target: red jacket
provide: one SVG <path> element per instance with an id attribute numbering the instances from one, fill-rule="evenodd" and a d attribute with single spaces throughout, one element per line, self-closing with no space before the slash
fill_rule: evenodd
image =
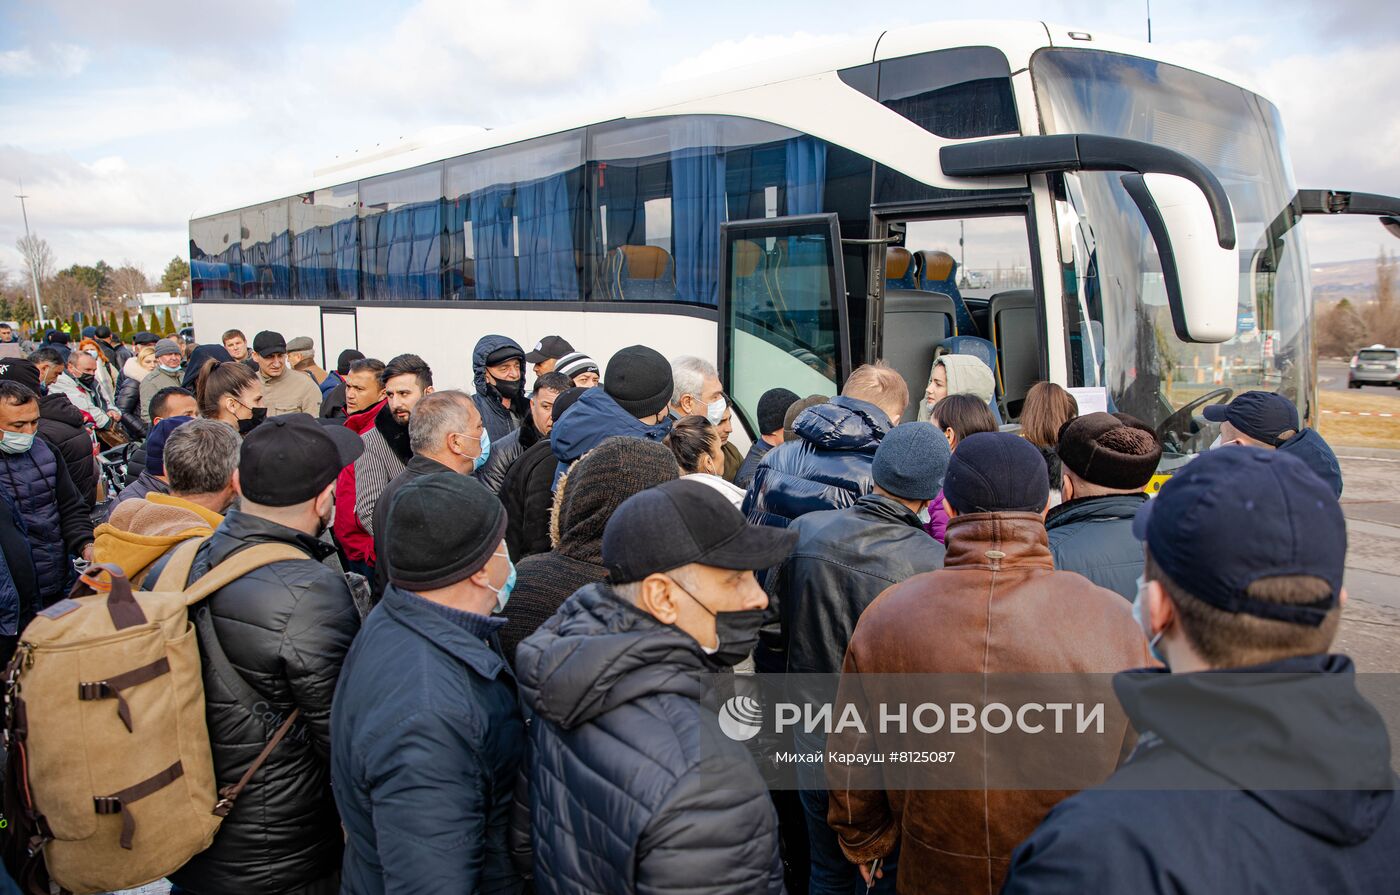
<path id="1" fill-rule="evenodd" d="M 333 535 L 349 559 L 373 564 L 375 560 L 373 539 L 358 520 L 355 510 L 356 500 L 355 467 L 353 463 L 343 469 L 336 480 L 335 501 L 335 515 L 332 527 Z M 361 435 L 373 426 L 375 416 L 383 405 L 382 400 L 370 408 L 347 417 L 344 425 Z"/>

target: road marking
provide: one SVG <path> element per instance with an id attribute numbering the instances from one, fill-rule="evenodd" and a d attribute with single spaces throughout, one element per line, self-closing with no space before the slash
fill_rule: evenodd
<path id="1" fill-rule="evenodd" d="M 1392 418 L 1398 414 L 1387 412 L 1365 412 L 1337 411 L 1325 409 L 1321 411 L 1324 414 L 1353 416 L 1370 417 L 1372 416 L 1386 418 Z"/>

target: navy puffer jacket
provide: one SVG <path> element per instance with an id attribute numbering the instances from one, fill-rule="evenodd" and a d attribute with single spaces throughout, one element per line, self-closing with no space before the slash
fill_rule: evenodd
<path id="1" fill-rule="evenodd" d="M 847 507 L 873 490 L 872 466 L 875 452 L 891 425 L 888 416 L 876 405 L 852 397 L 839 396 L 804 411 L 793 424 L 797 440 L 780 445 L 769 452 L 760 463 L 742 508 L 750 522 L 786 528 L 794 519 L 811 512 Z"/>
<path id="2" fill-rule="evenodd" d="M 497 335 L 487 335 L 478 340 L 473 353 L 473 364 L 475 393 L 472 398 L 482 418 L 483 424 L 493 442 L 499 441 L 520 425 L 526 403 L 524 399 L 514 402 L 512 409 L 503 407 L 501 393 L 492 385 L 486 381 L 486 358 L 501 348 L 512 348 L 520 354 L 523 377 L 524 353 L 518 343 L 508 337 Z"/>
<path id="3" fill-rule="evenodd" d="M 559 463 L 556 479 L 574 462 L 606 439 L 615 436 L 634 437 L 660 442 L 669 434 L 672 422 L 669 416 L 658 423 L 649 425 L 632 416 L 601 388 L 597 387 L 587 390 L 552 427 L 550 435 L 552 450 Z"/>
<path id="4" fill-rule="evenodd" d="M 775 813 L 758 770 L 744 747 L 721 732 L 715 706 L 705 704 L 707 667 L 698 643 L 679 629 L 664 625 L 615 596 L 606 584 L 590 584 L 574 593 L 546 623 L 517 647 L 516 665 L 522 696 L 533 711 L 528 768 L 535 888 L 542 895 L 607 892 L 770 895 L 784 891 Z"/>
<path id="5" fill-rule="evenodd" d="M 93 529 L 88 506 L 76 489 L 66 467 L 46 441 L 37 437 L 28 451 L 16 454 L 0 454 L 0 488 L 18 513 L 30 545 L 38 589 L 36 605 L 45 608 L 65 595 L 76 576 L 69 558 L 80 554 L 84 546 L 93 540 Z"/>

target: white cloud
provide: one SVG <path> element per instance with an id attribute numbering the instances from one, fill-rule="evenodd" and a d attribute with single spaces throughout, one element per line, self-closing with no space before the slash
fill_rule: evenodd
<path id="1" fill-rule="evenodd" d="M 697 54 L 684 58 L 662 71 L 661 80 L 667 83 L 695 78 L 762 61 L 795 54 L 845 40 L 846 35 L 797 33 L 781 35 L 748 35 L 740 39 L 728 39 L 715 44 Z"/>
<path id="2" fill-rule="evenodd" d="M 27 77 L 36 73 L 37 67 L 37 61 L 31 51 L 27 47 L 0 51 L 0 76 L 13 77 Z"/>
<path id="3" fill-rule="evenodd" d="M 71 78 L 81 74 L 91 57 L 90 51 L 83 47 L 65 43 L 52 43 L 37 51 L 27 46 L 0 52 L 0 76 L 28 78 L 46 76 L 61 78 Z"/>

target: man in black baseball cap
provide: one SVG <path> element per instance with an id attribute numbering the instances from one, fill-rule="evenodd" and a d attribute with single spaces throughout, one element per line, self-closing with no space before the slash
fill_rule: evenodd
<path id="1" fill-rule="evenodd" d="M 1357 690 L 1353 664 L 1345 655 L 1329 654 L 1345 600 L 1342 583 L 1346 554 L 1346 520 L 1328 485 L 1287 452 L 1241 447 L 1203 454 L 1180 471 L 1139 512 L 1133 528 L 1146 545 L 1146 566 L 1133 613 L 1169 669 L 1123 673 L 1114 680 L 1117 695 L 1140 738 L 1134 755 L 1101 787 L 1065 800 L 1018 849 L 1003 893 L 1158 892 L 1199 893 L 1254 891 L 1368 893 L 1393 889 L 1400 872 L 1400 802 L 1385 721 Z"/>
<path id="2" fill-rule="evenodd" d="M 561 336 L 552 335 L 546 336 L 535 344 L 532 350 L 524 356 L 525 361 L 533 365 L 533 371 L 537 377 L 554 371 L 557 361 L 561 358 L 574 352 L 572 345 Z"/>
<path id="3" fill-rule="evenodd" d="M 573 816 L 569 824 L 536 824 L 535 879 L 568 879 L 570 891 L 618 892 L 644 888 L 666 891 L 695 890 L 721 892 L 775 892 L 783 890 L 776 817 L 762 779 L 744 746 L 720 733 L 715 709 L 701 702 L 708 691 L 705 673 L 730 667 L 752 651 L 768 600 L 752 573 L 780 562 L 793 547 L 794 532 L 750 525 L 723 495 L 702 483 L 678 479 L 647 489 L 623 501 L 605 524 L 601 552 L 610 582 L 585 585 L 515 651 L 522 696 L 534 711 L 528 769 L 532 800 L 548 816 Z M 588 830 L 608 830 L 623 840 L 624 863 L 597 860 Z"/>
<path id="4" fill-rule="evenodd" d="M 1208 421 L 1220 423 L 1221 429 L 1217 446 L 1240 444 L 1270 448 L 1276 448 L 1297 433 L 1300 425 L 1298 411 L 1291 401 L 1279 394 L 1256 390 L 1241 393 L 1227 404 L 1208 405 L 1201 412 Z"/>
<path id="5" fill-rule="evenodd" d="M 318 536 L 329 524 L 336 476 L 363 448 L 352 430 L 322 426 L 309 416 L 293 414 L 269 418 L 244 438 L 234 484 L 242 499 L 197 550 L 188 579 L 191 583 L 225 560 L 259 545 L 279 545 L 299 555 L 256 568 L 217 590 L 199 604 L 208 625 L 199 632 L 213 761 L 220 779 L 234 780 L 266 744 L 269 730 L 251 717 L 244 697 L 208 661 L 207 631 L 213 631 L 232 668 L 246 669 L 268 718 L 285 718 L 298 708 L 303 715 L 286 742 L 270 752 L 263 769 L 244 789 L 235 809 L 223 822 L 211 845 L 172 875 L 179 887 L 196 892 L 266 891 L 286 886 L 295 891 L 332 891 L 336 886 L 344 840 L 330 785 L 330 716 L 341 666 L 361 623 L 345 575 L 323 563 L 336 549 Z M 148 572 L 150 582 L 159 582 L 169 555 Z"/>

